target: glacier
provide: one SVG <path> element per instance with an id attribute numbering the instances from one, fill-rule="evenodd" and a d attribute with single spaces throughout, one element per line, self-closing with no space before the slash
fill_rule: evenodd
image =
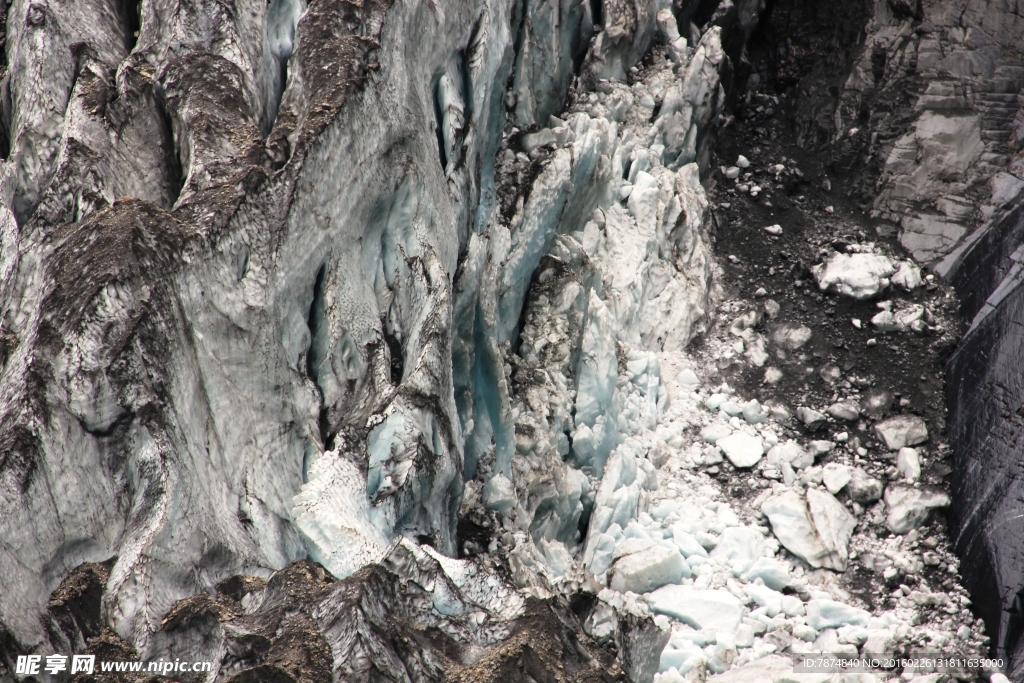
<path id="1" fill-rule="evenodd" d="M 950 502 L 942 493 L 892 487 L 873 496 L 866 473 L 816 464 L 837 442 L 786 438 L 789 415 L 725 384 L 711 386 L 690 342 L 730 314 L 729 346 L 756 368 L 809 342 L 811 329 L 784 323 L 763 334 L 763 312 L 727 300 L 712 247 L 714 217 L 705 185 L 733 68 L 765 7 L 759 0 L 716 3 L 720 24 L 692 24 L 703 3 L 478 0 L 452 3 L 401 0 L 144 3 L 115 17 L 88 0 L 74 0 L 59 13 L 27 0 L 9 6 L 6 90 L 10 151 L 0 170 L 0 619 L 0 662 L 9 669 L 12 656 L 111 644 L 145 661 L 185 655 L 217 663 L 209 680 L 295 677 L 290 643 L 307 642 L 298 667 L 317 680 L 497 680 L 514 663 L 596 680 L 668 681 L 738 670 L 781 652 L 830 652 L 857 628 L 891 641 L 906 637 L 935 594 L 920 584 L 895 614 L 865 612 L 835 578 L 858 552 L 909 564 L 917 527 Z M 859 298 L 920 281 L 912 266 L 877 256 L 866 278 L 838 255 L 819 285 Z M 752 505 L 740 506 L 713 476 L 727 461 L 760 489 Z M 862 504 L 885 518 L 894 536 L 881 540 L 858 532 Z M 885 442 L 911 446 L 920 435 L 916 423 Z M 826 406 L 800 408 L 824 430 Z"/>

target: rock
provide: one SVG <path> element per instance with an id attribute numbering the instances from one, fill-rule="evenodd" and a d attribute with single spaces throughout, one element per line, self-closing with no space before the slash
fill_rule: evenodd
<path id="1" fill-rule="evenodd" d="M 921 473 L 921 467 L 919 457 L 916 449 L 908 447 L 899 448 L 896 461 L 896 467 L 906 480 L 913 482 L 919 480 Z"/>
<path id="2" fill-rule="evenodd" d="M 860 412 L 858 408 L 854 403 L 847 401 L 835 402 L 825 410 L 830 416 L 838 420 L 853 421 L 859 418 Z"/>
<path id="3" fill-rule="evenodd" d="M 750 167 L 750 162 L 744 155 L 739 155 L 737 161 L 735 165 L 742 169 L 746 169 Z"/>
<path id="4" fill-rule="evenodd" d="M 764 302 L 763 308 L 766 316 L 770 319 L 775 319 L 781 311 L 781 307 L 779 303 L 774 300 L 770 299 Z"/>
<path id="5" fill-rule="evenodd" d="M 782 323 L 773 327 L 770 337 L 772 342 L 776 345 L 790 351 L 796 351 L 808 343 L 812 336 L 812 332 L 810 328 L 796 323 Z"/>
<path id="6" fill-rule="evenodd" d="M 857 520 L 829 493 L 812 488 L 807 491 L 806 498 L 791 490 L 770 497 L 761 505 L 761 510 L 769 519 L 774 534 L 788 550 L 816 568 L 824 567 L 838 571 L 845 571 L 848 560 L 848 544 Z"/>
<path id="7" fill-rule="evenodd" d="M 779 368 L 772 366 L 765 369 L 764 382 L 767 384 L 774 385 L 783 379 L 783 373 Z"/>
<path id="8" fill-rule="evenodd" d="M 710 557 L 723 562 L 728 566 L 733 567 L 735 572 L 740 573 L 747 571 L 756 560 L 764 556 L 766 552 L 765 538 L 758 530 L 745 526 L 728 527 L 720 536 L 718 544 L 710 553 Z"/>
<path id="9" fill-rule="evenodd" d="M 660 545 L 654 545 L 648 549 L 621 557 L 612 565 L 610 587 L 614 590 L 621 592 L 631 591 L 639 594 L 648 592 L 668 584 L 676 584 L 692 575 L 691 569 L 680 552 L 676 549 Z"/>
<path id="10" fill-rule="evenodd" d="M 784 232 L 780 224 L 775 224 L 774 225 L 766 226 L 764 229 L 766 232 L 772 235 L 780 235 Z"/>
<path id="11" fill-rule="evenodd" d="M 885 501 L 889 511 L 886 519 L 887 525 L 892 532 L 898 534 L 905 534 L 921 525 L 927 518 L 933 509 L 944 507 L 950 505 L 950 498 L 946 493 L 939 491 L 912 488 L 908 486 L 890 486 L 885 493 Z"/>
<path id="12" fill-rule="evenodd" d="M 807 612 L 806 618 L 807 624 L 819 632 L 828 628 L 836 628 L 848 625 L 867 626 L 871 616 L 867 611 L 831 599 L 817 598 L 808 601 L 806 608 Z"/>
<path id="13" fill-rule="evenodd" d="M 910 446 L 925 442 L 929 438 L 927 427 L 923 419 L 914 415 L 898 415 L 875 424 L 874 429 L 875 434 L 886 446 L 890 450 L 898 450 L 906 446 Z"/>
<path id="14" fill-rule="evenodd" d="M 700 433 L 701 438 L 706 442 L 711 444 L 715 444 L 721 439 L 731 434 L 733 430 L 730 426 L 722 422 L 715 422 L 704 427 Z"/>
<path id="15" fill-rule="evenodd" d="M 824 427 L 826 423 L 826 416 L 822 413 L 816 410 L 806 407 L 801 407 L 796 410 L 798 418 L 808 430 L 815 431 Z"/>
<path id="16" fill-rule="evenodd" d="M 912 291 L 922 284 L 922 280 L 920 268 L 910 261 L 904 261 L 900 263 L 896 272 L 891 278 L 891 283 L 907 291 Z"/>
<path id="17" fill-rule="evenodd" d="M 822 474 L 823 483 L 828 491 L 834 495 L 838 493 L 850 482 L 852 478 L 850 468 L 846 465 L 835 463 L 829 463 L 824 466 Z"/>
<path id="18" fill-rule="evenodd" d="M 850 480 L 847 486 L 847 490 L 852 500 L 863 505 L 869 504 L 878 500 L 882 497 L 883 489 L 883 484 L 879 479 L 869 476 L 862 468 L 856 467 L 851 469 L 850 475 Z"/>
<path id="19" fill-rule="evenodd" d="M 737 431 L 718 440 L 716 444 L 735 467 L 742 468 L 750 468 L 757 464 L 761 459 L 764 453 L 763 440 L 759 437 L 751 436 L 741 431 Z"/>
<path id="20" fill-rule="evenodd" d="M 731 179 L 733 180 L 738 178 L 740 174 L 740 168 L 737 166 L 730 166 L 724 170 L 724 175 L 727 179 Z"/>
<path id="21" fill-rule="evenodd" d="M 660 588 L 647 595 L 647 600 L 653 612 L 673 617 L 698 630 L 705 629 L 718 632 L 734 633 L 740 624 L 743 616 L 743 607 L 741 601 L 724 589 L 700 590 L 690 586 L 668 585 Z"/>
<path id="22" fill-rule="evenodd" d="M 889 286 L 889 277 L 894 274 L 896 269 L 891 260 L 881 254 L 863 253 L 846 254 L 836 253 L 823 265 L 814 266 L 812 270 L 822 291 L 834 291 L 842 295 L 861 300 L 872 298 Z"/>
<path id="23" fill-rule="evenodd" d="M 861 411 L 866 415 L 877 419 L 882 417 L 885 413 L 889 411 L 894 401 L 894 395 L 886 389 L 876 388 L 867 392 L 861 401 Z"/>

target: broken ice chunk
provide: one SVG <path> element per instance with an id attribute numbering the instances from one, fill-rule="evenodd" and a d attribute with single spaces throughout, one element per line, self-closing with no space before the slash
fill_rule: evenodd
<path id="1" fill-rule="evenodd" d="M 899 415 L 877 423 L 874 427 L 875 434 L 886 446 L 890 450 L 898 450 L 906 446 L 912 446 L 927 441 L 929 435 L 926 424 L 922 418 L 914 415 Z"/>
<path id="2" fill-rule="evenodd" d="M 770 588 L 765 585 L 749 584 L 743 587 L 744 592 L 758 605 L 766 609 L 766 614 L 770 619 L 782 612 L 783 594 Z"/>
<path id="3" fill-rule="evenodd" d="M 611 589 L 622 592 L 646 593 L 668 584 L 678 584 L 682 579 L 692 577 L 692 571 L 678 549 L 658 545 L 654 545 L 644 550 L 626 555 L 615 562 L 612 568 Z"/>
<path id="4" fill-rule="evenodd" d="M 512 484 L 510 480 L 502 474 L 499 473 L 488 481 L 483 488 L 483 500 L 484 504 L 488 509 L 496 511 L 503 514 L 506 513 L 516 505 L 516 495 Z"/>
<path id="5" fill-rule="evenodd" d="M 806 498 L 791 490 L 769 497 L 760 508 L 768 517 L 774 534 L 787 549 L 816 568 L 823 567 L 845 572 L 848 559 L 848 544 L 857 520 L 830 493 L 813 488 L 807 490 Z"/>
<path id="6" fill-rule="evenodd" d="M 727 565 L 740 575 L 745 572 L 751 567 L 755 560 L 764 556 L 766 552 L 766 545 L 764 536 L 758 531 L 750 527 L 740 526 L 733 526 L 724 530 L 719 539 L 718 544 L 710 554 L 711 558 Z"/>
<path id="7" fill-rule="evenodd" d="M 740 431 L 738 431 L 716 441 L 716 445 L 722 450 L 733 465 L 738 468 L 750 468 L 757 464 L 761 459 L 764 453 L 763 440 L 759 437 L 752 436 Z"/>
<path id="8" fill-rule="evenodd" d="M 919 267 L 909 261 L 904 261 L 900 263 L 896 272 L 891 278 L 891 283 L 910 292 L 922 284 L 921 272 Z"/>
<path id="9" fill-rule="evenodd" d="M 829 463 L 824 466 L 822 474 L 823 482 L 827 490 L 834 495 L 838 493 L 850 482 L 851 478 L 850 468 L 845 465 L 837 463 Z"/>
<path id="10" fill-rule="evenodd" d="M 753 563 L 744 575 L 744 579 L 751 581 L 759 578 L 770 588 L 780 591 L 791 584 L 791 579 L 788 565 L 781 561 L 766 557 L 761 557 Z"/>
<path id="11" fill-rule="evenodd" d="M 820 290 L 825 291 L 830 290 L 849 297 L 860 300 L 872 298 L 889 286 L 889 277 L 895 273 L 895 267 L 890 259 L 881 254 L 867 253 L 857 253 L 851 254 L 835 253 L 826 264 L 812 266 L 812 272 L 817 279 Z"/>
<path id="12" fill-rule="evenodd" d="M 649 594 L 647 598 L 653 612 L 670 616 L 699 630 L 705 629 L 717 632 L 734 633 L 740 624 L 743 614 L 743 608 L 740 600 L 724 589 L 695 589 L 689 586 L 668 585 L 660 588 Z"/>
<path id="13" fill-rule="evenodd" d="M 808 625 L 818 631 L 828 628 L 835 628 L 847 625 L 867 626 L 871 615 L 866 611 L 834 600 L 817 598 L 810 600 L 807 604 L 807 613 L 806 620 Z"/>
<path id="14" fill-rule="evenodd" d="M 708 443 L 713 444 L 727 436 L 733 432 L 732 428 L 722 422 L 715 422 L 701 429 L 700 435 L 703 440 Z"/>
<path id="15" fill-rule="evenodd" d="M 920 460 L 916 449 L 908 447 L 900 448 L 897 455 L 896 465 L 898 470 L 908 481 L 913 482 L 920 478 L 921 472 Z"/>
<path id="16" fill-rule="evenodd" d="M 895 534 L 905 534 L 924 523 L 932 509 L 947 507 L 950 503 L 950 497 L 944 492 L 932 490 L 915 489 L 908 486 L 890 486 L 885 493 L 885 501 L 890 510 L 886 520 L 889 528 Z"/>

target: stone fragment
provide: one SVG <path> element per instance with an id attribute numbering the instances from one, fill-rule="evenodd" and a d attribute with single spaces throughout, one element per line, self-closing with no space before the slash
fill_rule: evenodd
<path id="1" fill-rule="evenodd" d="M 774 225 L 766 226 L 764 229 L 766 232 L 772 235 L 780 235 L 784 232 L 780 224 L 775 224 Z"/>
<path id="2" fill-rule="evenodd" d="M 874 427 L 875 434 L 886 446 L 890 450 L 898 450 L 903 447 L 915 445 L 927 441 L 929 435 L 926 424 L 922 418 L 914 415 L 898 415 L 877 423 Z"/>
<path id="3" fill-rule="evenodd" d="M 878 479 L 870 476 L 862 468 L 854 467 L 850 473 L 851 477 L 847 486 L 847 490 L 852 500 L 863 505 L 869 504 L 878 500 L 882 497 L 883 489 L 883 483 Z"/>
<path id="4" fill-rule="evenodd" d="M 849 401 L 843 401 L 834 403 L 825 410 L 830 416 L 838 420 L 853 421 L 859 418 L 860 412 L 856 404 Z"/>
<path id="5" fill-rule="evenodd" d="M 807 429 L 815 431 L 824 427 L 826 422 L 826 416 L 822 413 L 816 410 L 806 407 L 801 407 L 797 409 L 797 416 Z"/>

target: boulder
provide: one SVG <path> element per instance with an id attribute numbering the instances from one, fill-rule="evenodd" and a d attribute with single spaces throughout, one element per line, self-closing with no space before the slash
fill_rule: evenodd
<path id="1" fill-rule="evenodd" d="M 926 424 L 922 418 L 914 415 L 898 415 L 877 423 L 874 427 L 875 434 L 886 446 L 890 450 L 896 451 L 904 447 L 919 444 L 927 441 L 929 435 Z"/>

